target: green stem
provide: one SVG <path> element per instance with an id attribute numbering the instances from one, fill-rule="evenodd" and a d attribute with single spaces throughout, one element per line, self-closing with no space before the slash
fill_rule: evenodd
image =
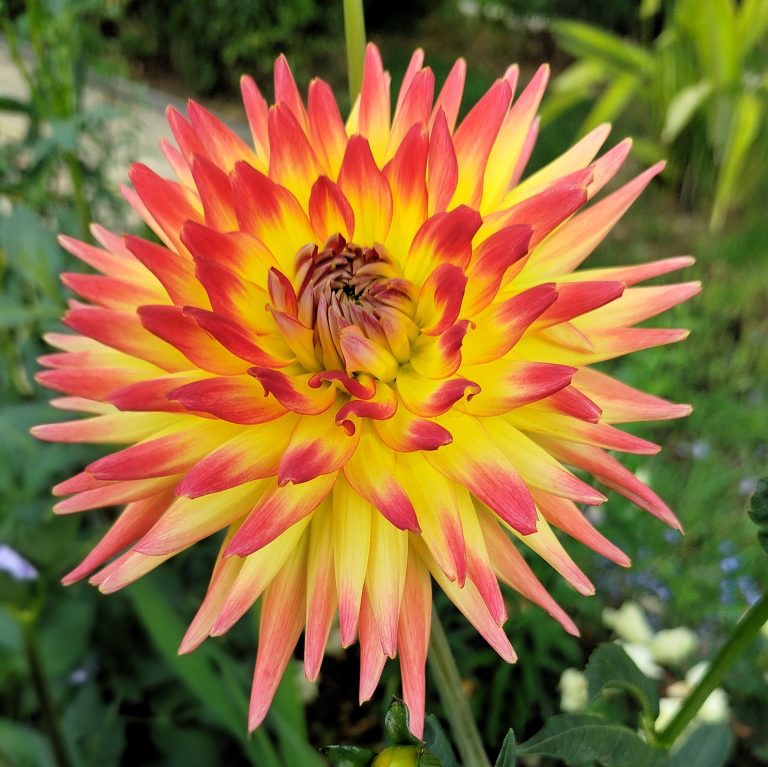
<path id="1" fill-rule="evenodd" d="M 428 659 L 430 671 L 439 693 L 445 712 L 450 724 L 454 741 L 458 748 L 464 767 L 491 767 L 487 756 L 468 701 L 463 691 L 461 679 L 437 610 L 433 607 Z"/>
<path id="2" fill-rule="evenodd" d="M 348 78 L 350 101 L 350 107 L 353 106 L 361 88 L 366 39 L 363 5 L 362 0 L 343 0 L 346 51 L 347 55 Z"/>
<path id="3" fill-rule="evenodd" d="M 706 673 L 686 698 L 675 716 L 663 730 L 657 734 L 657 743 L 670 748 L 693 719 L 705 701 L 722 680 L 727 672 L 752 642 L 768 619 L 768 589 L 761 599 L 751 607 L 734 628 L 730 636 L 718 652 Z"/>
<path id="4" fill-rule="evenodd" d="M 92 240 L 90 233 L 91 214 L 90 205 L 87 196 L 82 164 L 76 154 L 68 152 L 65 156 L 65 162 L 68 169 L 71 181 L 74 200 L 80 228 L 80 236 L 84 239 L 88 241 Z"/>
<path id="5" fill-rule="evenodd" d="M 33 685 L 37 694 L 43 719 L 50 741 L 56 767 L 71 767 L 71 763 L 59 724 L 53 699 L 39 650 L 35 633 L 34 621 L 30 619 L 21 619 L 21 623 L 23 639 Z"/>

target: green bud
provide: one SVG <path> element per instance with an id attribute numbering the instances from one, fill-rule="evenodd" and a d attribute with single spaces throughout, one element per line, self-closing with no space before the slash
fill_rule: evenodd
<path id="1" fill-rule="evenodd" d="M 379 754 L 374 761 L 372 767 L 418 767 L 420 747 L 412 745 L 406 746 L 396 746 L 388 747 Z"/>

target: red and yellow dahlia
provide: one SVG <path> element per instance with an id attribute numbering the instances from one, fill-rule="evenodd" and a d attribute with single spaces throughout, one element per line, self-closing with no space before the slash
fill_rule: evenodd
<path id="1" fill-rule="evenodd" d="M 698 292 L 698 283 L 640 287 L 634 284 L 691 264 L 687 256 L 637 266 L 575 271 L 663 166 L 657 164 L 596 204 L 586 205 L 620 168 L 631 147 L 626 140 L 594 160 L 610 129 L 602 125 L 553 162 L 521 181 L 538 132 L 537 111 L 549 70 L 543 66 L 514 102 L 518 68 L 511 67 L 456 126 L 465 73 L 464 61 L 457 61 L 435 101 L 433 74 L 414 53 L 391 117 L 389 83 L 376 46 L 367 47 L 361 96 L 344 124 L 328 84 L 313 80 L 305 107 L 284 57 L 275 66 L 275 105 L 269 107 L 250 78 L 241 83 L 254 146 L 250 146 L 200 106 L 190 102 L 186 117 L 171 108 L 167 114 L 177 146 L 161 144 L 177 180 L 163 179 L 143 165 L 133 165 L 125 196 L 163 244 L 92 228 L 101 248 L 62 236 L 64 247 L 102 274 L 65 274 L 63 282 L 85 300 L 72 302 L 64 322 L 75 334 L 52 333 L 47 340 L 61 351 L 44 357 L 40 382 L 67 395 L 53 403 L 93 417 L 35 428 L 41 439 L 126 445 L 56 487 L 59 514 L 124 505 L 116 523 L 64 583 L 88 576 L 104 593 L 118 590 L 205 537 L 225 531 L 207 593 L 180 646 L 183 653 L 226 631 L 261 597 L 262 616 L 248 726 L 258 727 L 303 630 L 305 675 L 317 677 L 332 622 L 337 612 L 342 642 L 361 644 L 360 699 L 372 695 L 387 657 L 398 656 L 414 734 L 422 733 L 432 577 L 502 658 L 514 662 L 500 580 L 545 609 L 573 634 L 578 630 L 532 573 L 516 544 L 530 547 L 584 594 L 594 590 L 553 533 L 555 527 L 622 565 L 630 560 L 589 524 L 577 505 L 603 503 L 605 496 L 565 468 L 579 468 L 672 526 L 679 524 L 666 505 L 608 452 L 656 453 L 658 446 L 614 428 L 616 423 L 682 417 L 690 408 L 644 394 L 590 368 L 591 364 L 686 337 L 686 331 L 633 326 Z"/>

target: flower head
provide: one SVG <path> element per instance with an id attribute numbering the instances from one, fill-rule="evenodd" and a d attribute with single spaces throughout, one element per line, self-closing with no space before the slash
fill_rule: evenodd
<path id="1" fill-rule="evenodd" d="M 249 724 L 259 725 L 302 631 L 306 675 L 316 678 L 331 625 L 338 612 L 342 643 L 361 642 L 360 699 L 371 696 L 387 657 L 399 656 L 412 730 L 421 734 L 432 577 L 494 648 L 509 662 L 516 656 L 502 626 L 507 619 L 499 579 L 551 613 L 572 634 L 578 630 L 529 569 L 516 544 L 529 546 L 585 595 L 594 589 L 560 544 L 553 526 L 624 566 L 630 560 L 588 523 L 577 504 L 601 504 L 606 498 L 565 466 L 583 470 L 674 527 L 679 525 L 666 505 L 606 451 L 654 454 L 657 446 L 614 428 L 615 423 L 686 416 L 690 408 L 641 393 L 590 367 L 593 363 L 684 338 L 685 331 L 633 326 L 697 292 L 697 283 L 637 288 L 634 284 L 688 265 L 686 256 L 638 266 L 575 271 L 663 166 L 656 165 L 595 204 L 586 205 L 616 173 L 631 148 L 625 140 L 595 160 L 609 127 L 599 126 L 561 157 L 520 182 L 537 135 L 536 111 L 549 73 L 543 66 L 515 101 L 518 68 L 510 68 L 456 126 L 466 66 L 458 60 L 435 100 L 433 75 L 415 52 L 390 117 L 389 81 L 375 46 L 368 46 L 361 96 L 344 124 L 329 86 L 313 80 L 305 107 L 284 57 L 275 63 L 275 106 L 269 107 L 250 78 L 241 83 L 254 145 L 247 144 L 199 105 L 167 113 L 177 146 L 161 144 L 176 181 L 134 164 L 125 196 L 163 244 L 93 228 L 101 248 L 63 237 L 62 245 L 102 274 L 66 274 L 63 281 L 86 301 L 73 301 L 64 321 L 75 334 L 52 333 L 47 340 L 62 351 L 43 358 L 42 383 L 67 395 L 53 403 L 93 417 L 36 428 L 41 439 L 126 445 L 56 487 L 59 513 L 124 505 L 113 527 L 64 582 L 90 576 L 103 592 L 114 592 L 208 535 L 225 532 L 208 591 L 181 645 L 182 653 L 227 630 L 261 597 L 261 624 Z"/>

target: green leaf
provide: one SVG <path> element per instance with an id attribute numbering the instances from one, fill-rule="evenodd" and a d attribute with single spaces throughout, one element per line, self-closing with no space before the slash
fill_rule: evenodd
<path id="1" fill-rule="evenodd" d="M 580 767 L 597 762 L 605 767 L 663 767 L 666 762 L 666 754 L 650 746 L 639 738 L 635 732 L 626 727 L 608 722 L 598 716 L 586 715 L 558 715 L 549 719 L 541 731 L 524 743 L 517 745 L 517 755 L 531 755 L 547 756 L 562 760 L 565 764 Z"/>
<path id="2" fill-rule="evenodd" d="M 409 714 L 406 704 L 401 700 L 394 697 L 385 715 L 384 728 L 388 736 L 393 743 L 397 745 L 411 745 L 420 742 L 411 733 L 409 729 Z"/>
<path id="3" fill-rule="evenodd" d="M 668 105 L 663 129 L 661 136 L 662 141 L 667 144 L 672 143 L 687 126 L 703 104 L 707 101 L 713 91 L 713 84 L 707 80 L 703 80 L 693 85 L 688 86 L 679 91 L 671 100 Z"/>
<path id="4" fill-rule="evenodd" d="M 703 724 L 694 729 L 670 759 L 669 767 L 723 767 L 727 764 L 733 748 L 734 740 L 730 727 L 725 722 L 715 724 Z"/>
<path id="5" fill-rule="evenodd" d="M 437 717 L 433 714 L 429 714 L 425 718 L 424 735 L 424 741 L 430 751 L 438 757 L 443 767 L 456 767 L 457 764 L 455 754 L 448 738 Z"/>
<path id="6" fill-rule="evenodd" d="M 741 176 L 763 119 L 763 111 L 761 102 L 754 94 L 743 93 L 737 101 L 731 118 L 729 134 L 715 191 L 715 198 L 710 223 L 713 229 L 721 228 L 728 211 L 735 201 L 742 181 Z"/>
<path id="7" fill-rule="evenodd" d="M 445 767 L 444 763 L 442 762 L 440 758 L 428 749 L 424 748 L 420 753 L 417 762 L 417 767 Z"/>
<path id="8" fill-rule="evenodd" d="M 497 759 L 495 763 L 495 767 L 516 767 L 516 744 L 514 732 L 511 728 L 507 734 L 504 740 Z"/>
<path id="9" fill-rule="evenodd" d="M 321 752 L 332 767 L 369 767 L 375 757 L 375 753 L 372 749 L 360 747 L 344 745 L 331 745 L 320 749 Z"/>
<path id="10" fill-rule="evenodd" d="M 654 70 L 654 57 L 640 46 L 633 44 L 618 36 L 581 22 L 560 20 L 553 23 L 552 27 L 557 41 L 570 54 L 578 58 L 592 58 L 604 63 L 619 71 L 639 75 L 648 74 Z"/>
<path id="11" fill-rule="evenodd" d="M 607 689 L 621 689 L 629 693 L 638 703 L 648 718 L 654 721 L 659 712 L 659 699 L 656 684 L 642 673 L 620 645 L 613 643 L 607 643 L 599 646 L 591 655 L 585 670 L 588 683 L 589 699 L 593 700 Z"/>
<path id="12" fill-rule="evenodd" d="M 768 553 L 768 477 L 763 477 L 758 482 L 756 490 L 751 499 L 750 504 L 749 516 L 752 521 L 758 528 L 758 540 L 762 548 Z"/>
<path id="13" fill-rule="evenodd" d="M 245 738 L 248 704 L 244 693 L 225 684 L 216 672 L 207 646 L 200 647 L 193 654 L 181 656 L 177 654 L 178 644 L 184 633 L 184 627 L 150 577 L 146 577 L 131 586 L 127 591 L 132 600 L 136 612 L 150 639 L 179 678 L 208 710 L 216 722 L 239 742 L 254 764 L 260 767 L 283 767 L 273 747 L 263 730 L 256 730 L 250 739 Z"/>
<path id="14" fill-rule="evenodd" d="M 656 15 L 661 9 L 661 0 L 641 0 L 639 15 L 640 19 L 649 19 Z"/>
<path id="15" fill-rule="evenodd" d="M 6 96 L 0 96 L 0 111 L 13 112 L 28 114 L 31 112 L 31 107 L 28 102 L 24 102 L 12 97 Z"/>
<path id="16" fill-rule="evenodd" d="M 0 719 L 0 767 L 54 767 L 55 763 L 47 741 L 43 735 L 32 728 L 7 719 Z"/>
<path id="17" fill-rule="evenodd" d="M 743 0 L 737 12 L 736 22 L 742 55 L 746 56 L 754 45 L 760 41 L 768 30 L 768 4 L 763 0 Z"/>
<path id="18" fill-rule="evenodd" d="M 599 125 L 606 122 L 614 122 L 628 104 L 635 99 L 637 93 L 641 86 L 641 82 L 637 76 L 628 73 L 613 78 L 611 83 L 594 106 L 580 128 L 580 135 L 584 135 Z"/>

